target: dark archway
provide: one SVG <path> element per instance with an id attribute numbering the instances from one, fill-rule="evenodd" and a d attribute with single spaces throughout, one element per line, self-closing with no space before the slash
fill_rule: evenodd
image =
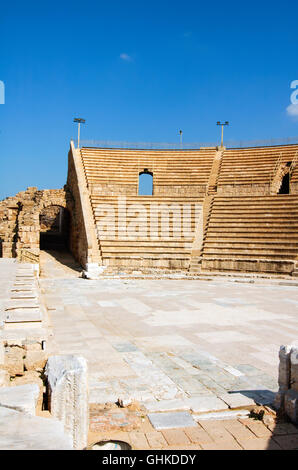
<path id="1" fill-rule="evenodd" d="M 40 218 L 40 249 L 45 250 L 65 251 L 69 247 L 70 225 L 70 215 L 67 209 L 63 207 L 56 205 L 52 205 L 44 208 L 40 213 L 39 220 Z"/>
<path id="2" fill-rule="evenodd" d="M 147 195 L 152 196 L 153 194 L 153 173 L 148 170 L 149 169 L 143 169 L 145 170 L 141 172 L 140 171 L 139 176 L 138 195 Z"/>
<path id="3" fill-rule="evenodd" d="M 279 191 L 279 194 L 289 194 L 290 190 L 290 175 L 288 171 L 283 177 Z"/>

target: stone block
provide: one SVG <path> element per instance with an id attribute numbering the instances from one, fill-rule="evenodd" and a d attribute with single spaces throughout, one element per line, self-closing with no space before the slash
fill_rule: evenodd
<path id="1" fill-rule="evenodd" d="M 15 386 L 19 385 L 32 384 L 37 384 L 39 388 L 39 394 L 37 402 L 37 407 L 38 409 L 42 409 L 43 398 L 44 386 L 43 381 L 40 376 L 38 372 L 34 371 L 26 371 L 23 376 L 19 376 L 14 378 L 8 385 Z"/>
<path id="2" fill-rule="evenodd" d="M 10 384 L 10 377 L 9 373 L 5 370 L 1 370 L 0 368 L 0 387 L 8 387 Z"/>
<path id="3" fill-rule="evenodd" d="M 283 409 L 284 407 L 284 398 L 286 391 L 280 391 L 276 393 L 274 401 L 274 408 L 278 410 Z"/>
<path id="4" fill-rule="evenodd" d="M 92 280 L 96 280 L 100 278 L 106 268 L 106 266 L 99 266 L 98 263 L 87 263 L 86 265 L 86 269 L 83 271 L 82 276 L 84 278 Z"/>
<path id="5" fill-rule="evenodd" d="M 63 422 L 65 433 L 71 437 L 74 449 L 82 449 L 87 447 L 87 440 L 89 420 L 88 388 L 87 369 L 87 365 L 86 360 L 82 357 L 71 355 L 51 356 L 46 364 L 45 374 L 47 378 L 47 386 L 49 409 L 54 417 Z"/>
<path id="6" fill-rule="evenodd" d="M 279 367 L 278 382 L 280 391 L 285 391 L 289 389 L 290 387 L 290 360 L 291 346 L 286 345 L 282 345 L 281 347 L 280 345 L 279 356 Z"/>
<path id="7" fill-rule="evenodd" d="M 15 410 L 0 406 L 0 450 L 72 450 L 71 439 L 65 435 L 62 423 L 55 419 L 51 419 L 29 415 Z"/>
<path id="8" fill-rule="evenodd" d="M 45 352 L 41 350 L 27 350 L 25 359 L 24 360 L 24 366 L 26 371 L 42 369 L 45 367 L 46 362 L 47 358 Z"/>
<path id="9" fill-rule="evenodd" d="M 11 376 L 22 375 L 23 375 L 24 371 L 24 362 L 23 364 L 24 351 L 22 348 L 16 347 L 12 347 L 10 348 L 6 348 L 5 353 L 4 365 L 4 369 L 6 369 Z"/>
<path id="10" fill-rule="evenodd" d="M 285 393 L 284 400 L 284 405 L 285 411 L 287 415 L 293 423 L 298 423 L 298 392 L 295 390 L 289 390 Z"/>
<path id="11" fill-rule="evenodd" d="M 166 411 L 183 410 L 189 410 L 191 405 L 184 400 L 182 399 L 174 399 L 172 400 L 167 400 L 155 401 L 145 402 L 144 404 L 148 412 L 162 412 Z"/>
<path id="12" fill-rule="evenodd" d="M 42 350 L 42 346 L 41 342 L 37 342 L 36 340 L 27 340 L 26 338 L 26 340 L 22 342 L 22 344 L 23 348 L 27 351 L 40 351 Z"/>
<path id="13" fill-rule="evenodd" d="M 241 408 L 250 407 L 255 405 L 255 401 L 253 399 L 246 396 L 240 393 L 227 393 L 219 396 L 220 399 L 224 401 L 229 407 L 230 408 Z"/>
<path id="14" fill-rule="evenodd" d="M 43 317 L 42 311 L 38 308 L 32 308 L 28 309 L 24 308 L 17 308 L 19 309 L 9 310 L 11 311 L 6 311 L 6 315 L 5 322 L 7 327 L 8 324 L 25 323 L 26 327 L 35 323 L 40 322 L 42 321 L 42 317 Z"/>
<path id="15" fill-rule="evenodd" d="M 290 377 L 291 385 L 291 389 L 296 390 L 298 393 L 298 348 L 296 347 L 292 347 L 291 349 L 290 360 L 291 366 Z"/>
<path id="16" fill-rule="evenodd" d="M 192 427 L 196 424 L 192 417 L 190 413 L 186 412 L 171 412 L 167 413 L 148 413 L 148 417 L 153 427 L 158 430 L 163 429 L 179 428 Z"/>
<path id="17" fill-rule="evenodd" d="M 217 411 L 217 412 L 202 413 L 195 415 L 193 415 L 193 418 L 197 421 L 217 420 L 220 421 L 234 419 L 245 418 L 249 416 L 250 412 L 249 410 L 243 409 L 240 409 L 236 410 L 230 410 L 221 412 Z"/>
<path id="18" fill-rule="evenodd" d="M 5 358 L 5 352 L 4 343 L 0 338 L 0 367 L 4 366 Z"/>
<path id="19" fill-rule="evenodd" d="M 35 415 L 36 407 L 39 395 L 39 388 L 37 384 L 27 384 L 13 387 L 4 387 L 0 388 L 0 406 L 6 407 L 18 411 L 23 412 L 27 414 Z"/>
<path id="20" fill-rule="evenodd" d="M 216 397 L 202 396 L 198 396 L 200 397 L 193 397 L 187 400 L 186 399 L 187 403 L 189 403 L 191 411 L 195 413 L 199 413 L 219 411 L 223 411 L 227 409 L 228 409 L 228 405 L 222 400 Z"/>

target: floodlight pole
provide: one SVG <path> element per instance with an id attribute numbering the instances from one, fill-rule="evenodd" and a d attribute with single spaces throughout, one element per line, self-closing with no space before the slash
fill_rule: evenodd
<path id="1" fill-rule="evenodd" d="M 229 123 L 230 122 L 226 121 L 222 123 L 219 121 L 218 120 L 217 125 L 220 125 L 221 127 L 221 149 L 223 146 L 223 130 L 224 126 L 229 125 Z"/>
<path id="2" fill-rule="evenodd" d="M 180 148 L 182 148 L 182 139 L 183 131 L 181 130 L 179 130 L 180 138 Z"/>
<path id="3" fill-rule="evenodd" d="M 85 123 L 86 122 L 85 119 L 81 118 L 74 118 L 74 122 L 78 123 L 78 148 L 80 148 L 80 127 L 81 123 Z"/>

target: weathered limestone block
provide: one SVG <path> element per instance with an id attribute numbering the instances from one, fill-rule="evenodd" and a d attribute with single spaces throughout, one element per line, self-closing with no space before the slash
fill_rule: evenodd
<path id="1" fill-rule="evenodd" d="M 291 389 L 292 389 L 298 392 L 298 348 L 296 347 L 292 347 L 291 350 L 290 358 L 291 366 L 291 370 L 290 374 L 291 374 L 290 380 L 291 384 Z"/>
<path id="2" fill-rule="evenodd" d="M 10 408 L 28 414 L 35 415 L 36 407 L 39 395 L 39 388 L 37 384 L 27 384 L 13 387 L 4 387 L 0 388 L 0 406 Z"/>
<path id="3" fill-rule="evenodd" d="M 5 357 L 5 352 L 4 343 L 1 339 L 0 337 L 0 367 L 1 369 L 4 365 Z M 1 323 L 1 319 L 0 321 Z"/>
<path id="4" fill-rule="evenodd" d="M 285 345 L 281 345 L 279 352 L 279 371 L 278 378 L 279 390 L 275 397 L 274 403 L 275 409 L 280 409 L 284 408 L 284 398 L 285 394 L 290 387 L 291 373 L 291 364 L 290 360 L 291 350 L 291 346 Z"/>
<path id="5" fill-rule="evenodd" d="M 284 390 L 285 391 L 289 389 L 290 387 L 290 377 L 291 371 L 290 362 L 291 346 L 286 345 L 282 345 L 280 348 L 279 353 L 279 369 L 278 382 L 280 390 Z"/>
<path id="6" fill-rule="evenodd" d="M 46 363 L 47 359 L 45 352 L 41 350 L 27 350 L 25 359 L 24 360 L 24 366 L 26 371 L 36 370 L 44 368 Z"/>
<path id="7" fill-rule="evenodd" d="M 83 276 L 84 278 L 94 280 L 99 279 L 99 278 L 103 273 L 106 267 L 107 266 L 99 266 L 98 263 L 86 263 L 86 268 L 83 272 Z"/>
<path id="8" fill-rule="evenodd" d="M 6 348 L 4 362 L 4 369 L 6 369 L 11 376 L 22 375 L 23 375 L 24 371 L 24 364 L 23 359 L 24 355 L 24 351 L 22 348 L 16 347 L 12 347 L 10 348 Z"/>
<path id="9" fill-rule="evenodd" d="M 298 423 L 298 393 L 296 390 L 290 389 L 285 393 L 284 402 L 284 406 L 285 412 L 290 419 L 293 423 Z"/>
<path id="10" fill-rule="evenodd" d="M 28 350 L 35 351 L 41 351 L 42 349 L 42 343 L 35 340 L 26 339 L 26 340 L 22 342 L 22 345 L 25 350 L 30 351 Z"/>
<path id="11" fill-rule="evenodd" d="M 29 384 L 37 384 L 39 388 L 39 395 L 37 401 L 37 408 L 41 410 L 42 408 L 43 399 L 44 385 L 39 373 L 35 371 L 26 371 L 23 376 L 19 376 L 14 378 L 11 382 L 7 383 L 9 384 L 7 385 L 14 386 Z"/>
<path id="12" fill-rule="evenodd" d="M 55 419 L 50 419 L 42 417 L 34 416 L 0 406 L 0 450 L 72 450 L 71 440 L 64 432 L 62 423 Z"/>
<path id="13" fill-rule="evenodd" d="M 6 370 L 0 369 L 0 387 L 8 387 L 10 384 L 10 376 L 8 372 Z"/>
<path id="14" fill-rule="evenodd" d="M 88 393 L 87 364 L 85 358 L 71 355 L 62 355 L 60 356 L 53 356 L 49 358 L 46 366 L 45 373 L 48 384 L 48 393 L 49 409 L 52 415 L 63 422 L 65 433 L 69 435 L 72 439 L 74 449 L 82 449 L 87 446 L 88 424 L 89 407 L 88 404 Z"/>

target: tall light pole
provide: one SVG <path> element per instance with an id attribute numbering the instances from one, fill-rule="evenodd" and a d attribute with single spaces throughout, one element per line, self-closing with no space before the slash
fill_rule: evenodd
<path id="1" fill-rule="evenodd" d="M 180 138 L 180 148 L 182 148 L 182 139 L 183 131 L 181 130 L 179 130 Z"/>
<path id="2" fill-rule="evenodd" d="M 220 125 L 222 129 L 221 130 L 221 147 L 223 147 L 223 127 L 229 125 L 229 123 L 230 122 L 226 121 L 222 123 L 219 121 L 218 120 L 217 125 Z"/>
<path id="3" fill-rule="evenodd" d="M 78 148 L 80 148 L 80 125 L 81 123 L 85 123 L 86 122 L 85 119 L 81 118 L 74 118 L 74 119 L 73 123 L 74 122 L 78 123 Z"/>

